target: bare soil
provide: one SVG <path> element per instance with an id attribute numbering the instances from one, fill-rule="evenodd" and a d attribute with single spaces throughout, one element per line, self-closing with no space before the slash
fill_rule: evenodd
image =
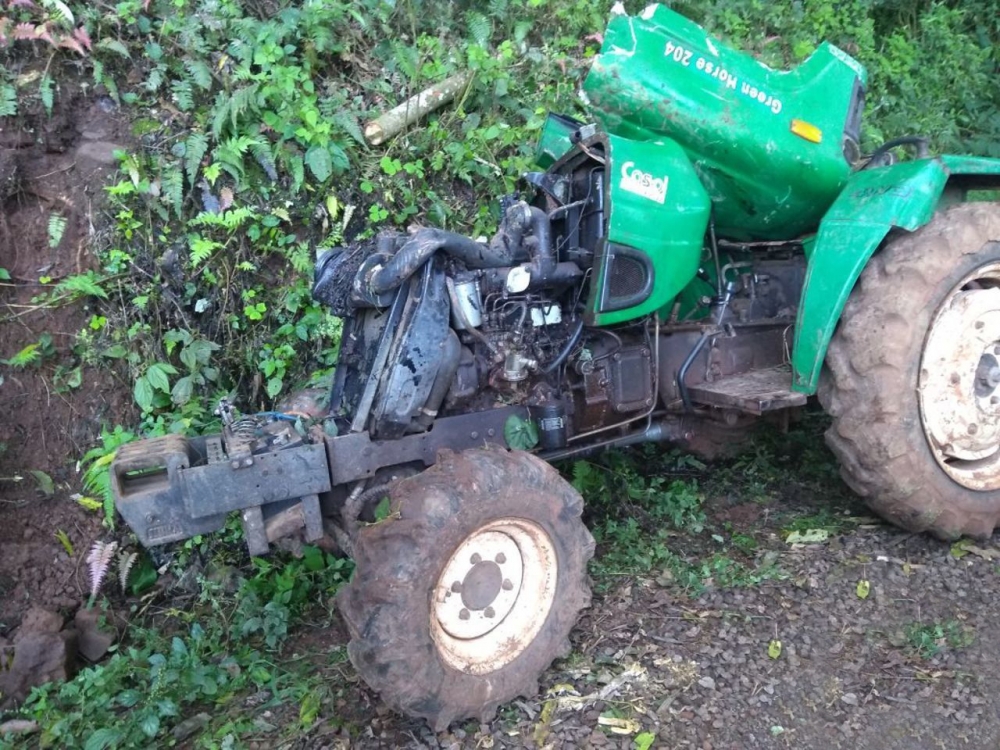
<path id="1" fill-rule="evenodd" d="M 4 415 L 0 425 L 0 636 L 12 630 L 31 604 L 69 611 L 83 597 L 86 586 L 77 565 L 54 535 L 58 530 L 65 532 L 76 550 L 86 550 L 100 532 L 100 519 L 74 502 L 71 495 L 80 491 L 77 459 L 97 441 L 101 427 L 132 419 L 127 388 L 84 365 L 82 383 L 78 388 L 66 387 L 57 375 L 81 364 L 71 348 L 75 333 L 86 326 L 93 312 L 85 302 L 56 306 L 40 305 L 34 298 L 63 278 L 97 267 L 90 243 L 105 219 L 101 215 L 105 185 L 117 167 L 112 152 L 127 140 L 110 99 L 85 95 L 64 77 L 55 111 L 47 117 L 38 102 L 15 118 L 0 119 L 0 264 L 13 278 L 0 286 L 0 359 L 8 359 L 46 334 L 52 338 L 52 352 L 36 365 L 20 368 L 0 365 L 0 409 Z M 59 244 L 50 246 L 48 225 L 53 213 L 67 221 Z M 54 481 L 54 493 L 42 494 L 31 471 L 42 471 Z"/>

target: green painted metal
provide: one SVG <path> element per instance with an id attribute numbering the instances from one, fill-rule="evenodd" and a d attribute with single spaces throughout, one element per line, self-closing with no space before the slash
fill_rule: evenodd
<path id="1" fill-rule="evenodd" d="M 1000 160 L 946 155 L 857 172 L 851 178 L 820 224 L 817 236 L 807 249 L 809 262 L 805 285 L 799 308 L 792 359 L 794 390 L 808 394 L 815 393 L 828 346 L 847 300 L 864 267 L 892 228 L 914 231 L 929 221 L 939 205 L 948 179 L 956 175 L 996 176 L 1000 187 Z"/>
<path id="2" fill-rule="evenodd" d="M 664 6 L 654 5 L 636 17 L 617 12 L 610 21 L 602 47 L 583 86 L 592 113 L 608 132 L 634 140 L 672 139 L 684 148 L 712 199 L 719 234 L 737 238 L 782 239 L 813 231 L 849 177 L 850 166 L 845 155 L 847 132 L 857 138 L 858 100 L 867 76 L 864 67 L 837 48 L 825 43 L 793 71 L 776 71 L 708 35 L 701 27 Z M 792 120 L 803 120 L 821 129 L 821 143 L 811 143 L 792 132 Z"/>
<path id="3" fill-rule="evenodd" d="M 587 317 L 591 325 L 609 325 L 641 317 L 666 305 L 694 278 L 698 268 L 711 209 L 710 199 L 684 150 L 672 140 L 640 141 L 609 135 L 606 139 L 607 173 L 607 241 L 595 263 L 597 278 L 588 302 Z M 601 298 L 615 245 L 638 250 L 651 258 L 654 276 L 651 294 L 640 304 L 617 311 L 602 310 Z"/>
<path id="4" fill-rule="evenodd" d="M 535 162 L 541 169 L 547 169 L 554 163 L 572 149 L 573 145 L 570 140 L 570 136 L 580 125 L 566 116 L 549 113 L 543 127 L 542 132 L 536 147 Z"/>

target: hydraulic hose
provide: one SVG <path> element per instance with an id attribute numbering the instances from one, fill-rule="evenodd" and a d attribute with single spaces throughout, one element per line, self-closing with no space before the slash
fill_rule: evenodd
<path id="1" fill-rule="evenodd" d="M 462 235 L 435 228 L 425 228 L 416 232 L 385 265 L 374 269 L 366 284 L 369 292 L 378 295 L 397 288 L 418 270 L 437 250 L 443 250 L 464 263 L 470 268 L 489 268 L 510 265 L 511 259 L 505 254 Z"/>
<path id="2" fill-rule="evenodd" d="M 556 370 L 568 357 L 580 339 L 585 324 L 581 318 L 574 327 L 566 344 L 553 361 L 540 370 L 541 374 L 550 374 Z"/>

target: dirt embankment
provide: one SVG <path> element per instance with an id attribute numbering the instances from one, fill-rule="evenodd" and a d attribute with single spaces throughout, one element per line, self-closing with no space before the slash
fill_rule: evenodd
<path id="1" fill-rule="evenodd" d="M 85 364 L 85 352 L 73 350 L 75 333 L 87 327 L 94 313 L 85 302 L 53 305 L 40 298 L 63 279 L 98 267 L 92 251 L 96 237 L 109 220 L 103 213 L 105 188 L 116 169 L 115 151 L 128 141 L 114 103 L 105 97 L 85 95 L 68 83 L 62 85 L 52 117 L 46 116 L 39 103 L 24 102 L 20 116 L 0 119 L 0 265 L 11 277 L 0 284 L 0 360 L 9 360 L 30 345 L 37 345 L 38 359 L 24 366 L 0 365 L 0 612 L 0 638 L 9 633 L 33 604 L 69 614 L 85 595 L 85 573 L 78 564 L 101 529 L 99 518 L 70 500 L 81 489 L 77 461 L 100 434 L 101 427 L 130 421 L 129 387 Z M 54 534 L 64 532 L 77 553 L 72 559 Z M 52 487 L 32 473 L 41 472 L 52 480 Z"/>

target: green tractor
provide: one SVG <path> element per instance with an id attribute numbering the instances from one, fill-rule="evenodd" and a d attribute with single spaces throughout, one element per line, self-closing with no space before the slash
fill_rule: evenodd
<path id="1" fill-rule="evenodd" d="M 222 403 L 223 434 L 188 439 L 176 435 L 124 446 L 111 467 L 118 510 L 145 545 L 158 545 L 218 529 L 231 511 L 240 511 L 250 551 L 261 555 L 280 535 L 331 536 L 356 561 L 356 573 L 338 600 L 351 636 L 349 655 L 359 674 L 392 706 L 441 728 L 462 717 L 490 717 L 501 703 L 536 691 L 538 677 L 553 659 L 569 652 L 569 634 L 590 596 L 586 567 L 595 545 L 581 519 L 583 500 L 549 463 L 631 443 L 667 441 L 701 451 L 737 438 L 760 418 L 784 418 L 815 394 L 833 419 L 827 437 L 848 483 L 873 509 L 897 525 L 947 538 L 991 535 L 1000 514 L 1000 205 L 969 200 L 970 192 L 1000 188 L 1000 160 L 927 154 L 922 138 L 899 138 L 864 156 L 858 147 L 867 71 L 843 51 L 826 43 L 793 71 L 776 71 L 726 46 L 666 7 L 653 5 L 634 18 L 616 9 L 583 89 L 594 123 L 550 117 L 537 154 L 541 171 L 525 175 L 523 194 L 504 198 L 498 234 L 484 242 L 429 227 L 330 252 L 316 266 L 315 296 L 344 318 L 340 358 L 328 404 L 312 429 L 296 429 L 287 413 L 241 416 Z M 375 523 L 373 513 L 388 498 L 390 515 Z M 894 149 L 912 148 L 912 159 L 897 161 Z"/>

